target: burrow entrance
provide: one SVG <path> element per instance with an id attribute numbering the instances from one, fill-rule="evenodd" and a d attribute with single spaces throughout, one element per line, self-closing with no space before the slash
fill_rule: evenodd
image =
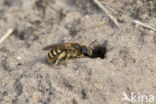
<path id="1" fill-rule="evenodd" d="M 106 47 L 106 43 L 105 43 L 101 45 L 98 45 L 94 46 L 93 50 L 92 48 L 93 53 L 91 57 L 92 58 L 96 58 L 100 57 L 98 58 L 104 59 L 106 56 L 107 48 Z"/>

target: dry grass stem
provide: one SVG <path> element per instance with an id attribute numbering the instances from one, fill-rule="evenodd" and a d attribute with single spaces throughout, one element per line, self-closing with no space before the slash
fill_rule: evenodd
<path id="1" fill-rule="evenodd" d="M 1 43 L 9 37 L 9 34 L 10 36 L 13 31 L 13 29 L 9 29 L 7 33 L 5 35 L 4 33 L 4 37 L 3 35 L 0 40 L 0 44 L 3 44 Z"/>
<path id="2" fill-rule="evenodd" d="M 106 7 L 105 7 L 97 0 L 93 0 L 94 3 L 104 12 L 108 15 L 108 16 L 119 29 L 119 24 L 115 18 L 116 17 L 113 17 L 109 11 L 108 11 Z"/>
<path id="3" fill-rule="evenodd" d="M 156 29 L 142 22 L 138 20 L 133 20 L 133 22 L 140 25 L 150 29 L 156 32 Z"/>

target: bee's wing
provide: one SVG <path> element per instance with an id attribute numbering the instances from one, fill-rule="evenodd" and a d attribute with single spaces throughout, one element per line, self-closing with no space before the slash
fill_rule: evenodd
<path id="1" fill-rule="evenodd" d="M 49 45 L 43 48 L 43 50 L 48 50 L 57 49 L 66 50 L 64 49 L 69 50 L 74 50 L 74 49 L 71 45 L 71 43 L 59 43 L 55 44 Z"/>
<path id="2" fill-rule="evenodd" d="M 44 50 L 48 50 L 53 49 L 62 48 L 64 45 L 64 43 L 55 43 L 57 44 L 52 44 L 47 46 L 42 49 Z"/>

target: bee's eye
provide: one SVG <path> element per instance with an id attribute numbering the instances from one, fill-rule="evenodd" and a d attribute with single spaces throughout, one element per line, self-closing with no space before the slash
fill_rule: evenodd
<path id="1" fill-rule="evenodd" d="M 86 54 L 87 54 L 87 47 L 85 46 L 84 45 L 81 49 L 81 53 Z"/>

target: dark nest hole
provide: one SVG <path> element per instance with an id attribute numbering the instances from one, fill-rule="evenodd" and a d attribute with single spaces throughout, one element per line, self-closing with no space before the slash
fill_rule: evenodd
<path id="1" fill-rule="evenodd" d="M 94 48 L 92 50 L 93 54 L 92 54 L 91 58 L 99 58 L 97 57 L 104 59 L 106 56 L 106 50 L 107 52 L 106 44 L 102 44 L 104 45 L 100 45 L 94 46 Z"/>

